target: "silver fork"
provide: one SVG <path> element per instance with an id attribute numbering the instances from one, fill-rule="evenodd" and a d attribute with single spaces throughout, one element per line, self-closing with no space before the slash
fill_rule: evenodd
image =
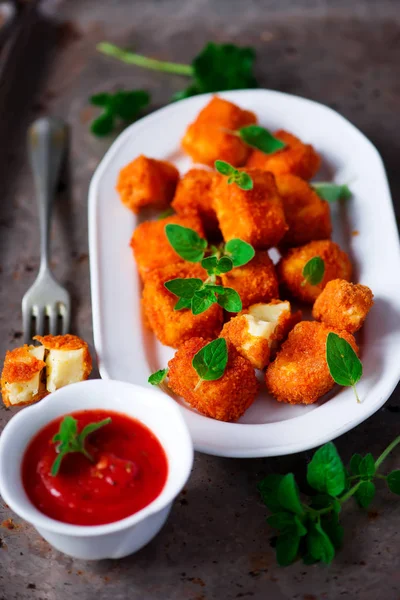
<path id="1" fill-rule="evenodd" d="M 29 343 L 33 335 L 43 335 L 47 332 L 53 335 L 60 333 L 65 334 L 69 331 L 71 305 L 69 292 L 57 282 L 52 274 L 49 263 L 49 247 L 51 211 L 67 141 L 67 131 L 65 123 L 57 118 L 46 117 L 39 119 L 32 124 L 28 131 L 28 147 L 38 205 L 40 232 L 40 267 L 38 275 L 34 283 L 25 294 L 22 301 L 23 326 L 25 343 Z"/>

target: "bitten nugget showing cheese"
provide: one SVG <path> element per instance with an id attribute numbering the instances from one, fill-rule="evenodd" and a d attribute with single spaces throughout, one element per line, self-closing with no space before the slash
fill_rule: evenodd
<path id="1" fill-rule="evenodd" d="M 165 288 L 164 283 L 170 280 L 178 278 L 198 278 L 205 280 L 207 275 L 204 269 L 198 264 L 183 262 L 184 263 L 173 264 L 154 271 L 145 279 L 142 302 L 146 320 L 148 324 L 160 341 L 165 345 L 177 348 L 185 341 L 193 337 L 203 335 L 213 338 L 217 337 L 222 327 L 223 311 L 219 305 L 214 304 L 206 311 L 198 315 L 193 315 L 189 309 L 175 310 L 173 309 L 179 299 Z"/>
<path id="2" fill-rule="evenodd" d="M 215 208 L 221 231 L 225 241 L 237 238 L 249 243 L 256 249 L 265 250 L 277 245 L 288 229 L 284 214 L 283 205 L 276 186 L 274 176 L 270 173 L 258 169 L 246 170 L 253 180 L 253 189 L 244 191 L 235 184 L 228 184 L 228 179 L 219 174 L 215 175 L 213 190 Z"/>
<path id="3" fill-rule="evenodd" d="M 195 389 L 199 381 L 199 377 L 192 365 L 194 355 L 211 340 L 195 337 L 190 339 L 182 345 L 168 364 L 169 368 L 169 387 L 177 394 L 184 398 L 186 402 L 203 414 L 218 420 L 227 421 L 235 421 L 240 418 L 253 402 L 257 394 L 259 385 L 253 367 L 247 359 L 239 355 L 234 346 L 228 343 L 228 363 L 224 373 L 220 379 L 212 381 L 203 381 L 200 386 Z"/>
<path id="4" fill-rule="evenodd" d="M 226 161 L 235 166 L 240 166 L 244 164 L 251 150 L 238 136 L 233 135 L 228 131 L 234 131 L 244 126 L 256 123 L 257 119 L 254 113 L 244 110 L 232 103 L 215 95 L 208 104 L 202 109 L 193 123 L 189 125 L 182 140 L 182 149 L 191 156 L 194 162 L 213 166 L 216 159 Z"/>
<path id="5" fill-rule="evenodd" d="M 272 154 L 266 154 L 258 150 L 253 150 L 246 164 L 247 167 L 264 169 L 277 175 L 290 174 L 296 175 L 307 180 L 311 179 L 319 169 L 321 162 L 320 156 L 316 153 L 312 145 L 305 144 L 297 137 L 283 130 L 276 131 L 274 136 L 286 144 L 286 147 Z"/>
<path id="6" fill-rule="evenodd" d="M 301 311 L 291 314 L 291 307 L 288 301 L 276 300 L 268 304 L 261 303 L 252 305 L 247 310 L 240 313 L 225 324 L 220 335 L 233 344 L 239 353 L 250 361 L 254 368 L 262 369 L 269 363 L 271 354 L 281 341 L 301 318 Z"/>
<path id="7" fill-rule="evenodd" d="M 330 208 L 328 202 L 322 200 L 307 182 L 294 175 L 288 174 L 276 176 L 276 184 L 283 203 L 283 207 L 285 216 L 289 229 L 279 244 L 286 246 L 297 246 L 302 245 L 313 240 L 330 239 L 332 228 L 330 214 Z"/>
<path id="8" fill-rule="evenodd" d="M 199 215 L 192 214 L 190 215 L 176 215 L 155 221 L 146 221 L 140 224 L 135 230 L 130 242 L 140 275 L 143 279 L 153 270 L 159 268 L 175 263 L 183 262 L 183 259 L 174 251 L 167 238 L 165 232 L 165 226 L 170 223 L 177 224 L 195 230 L 200 236 L 204 237 L 204 232 Z"/>
<path id="9" fill-rule="evenodd" d="M 48 392 L 53 392 L 58 389 L 67 385 L 88 379 L 92 369 L 92 359 L 86 342 L 80 338 L 69 334 L 56 336 L 37 336 L 33 339 L 40 341 L 43 346 L 47 351 L 45 360 L 46 366 L 46 387 Z"/>
<path id="10" fill-rule="evenodd" d="M 317 322 L 308 322 L 304 321 L 297 324 L 289 334 L 287 341 L 283 345 L 276 358 L 267 368 L 265 379 L 268 390 L 278 401 L 293 404 L 310 404 L 315 402 L 334 386 L 334 381 L 330 374 L 326 358 L 326 340 L 329 332 L 333 331 L 346 340 L 358 354 L 358 349 L 354 337 L 346 331 L 339 331 Z"/>
<path id="11" fill-rule="evenodd" d="M 177 213 L 181 215 L 196 213 L 200 218 L 205 231 L 210 236 L 214 236 L 219 232 L 218 222 L 213 204 L 213 200 L 211 190 L 214 177 L 214 173 L 203 169 L 191 169 L 179 181 L 173 201 L 172 206 Z"/>
<path id="12" fill-rule="evenodd" d="M 221 276 L 222 282 L 225 287 L 229 287 L 235 289 L 241 298 L 243 309 L 247 309 L 250 305 L 261 302 L 268 302 L 279 297 L 278 282 L 274 266 L 267 251 L 258 251 L 250 262 L 243 266 L 235 268 L 231 271 Z"/>
<path id="13" fill-rule="evenodd" d="M 343 329 L 351 333 L 358 331 L 362 326 L 369 311 L 373 304 L 373 294 L 369 287 L 359 284 L 353 284 L 341 279 L 336 279 L 327 283 L 326 287 L 316 300 L 313 309 L 313 315 L 315 319 L 337 329 Z"/>
<path id="14" fill-rule="evenodd" d="M 43 398 L 46 394 L 45 384 L 42 379 L 42 373 L 45 366 L 44 357 L 44 347 L 39 347 L 24 345 L 24 346 L 7 352 L 1 377 L 1 389 L 3 401 L 6 406 L 24 405 L 33 403 Z"/>
<path id="15" fill-rule="evenodd" d="M 179 172 L 171 163 L 150 158 L 141 155 L 120 170 L 117 185 L 117 191 L 119 192 L 122 203 L 135 213 L 138 213 L 142 207 L 151 205 L 156 208 L 163 209 L 167 208 L 173 197 L 179 177 Z"/>
<path id="16" fill-rule="evenodd" d="M 330 240 L 324 240 L 322 241 L 313 241 L 303 246 L 291 249 L 282 257 L 277 266 L 277 271 L 279 283 L 295 297 L 305 302 L 313 303 L 325 287 L 328 282 L 334 279 L 340 278 L 348 281 L 351 279 L 352 267 L 349 257 L 338 245 Z M 325 267 L 324 277 L 320 283 L 316 285 L 312 285 L 304 280 L 303 273 L 304 267 L 309 260 L 317 256 L 323 259 Z"/>

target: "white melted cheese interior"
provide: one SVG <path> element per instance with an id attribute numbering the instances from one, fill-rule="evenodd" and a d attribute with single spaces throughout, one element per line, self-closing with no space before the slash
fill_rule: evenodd
<path id="1" fill-rule="evenodd" d="M 278 304 L 256 304 L 249 307 L 249 314 L 244 315 L 248 325 L 248 331 L 249 335 L 269 340 L 276 328 L 280 317 L 285 311 L 290 311 L 290 306 L 289 302 L 283 302 Z M 252 341 L 248 341 L 243 346 L 243 350 L 247 350 L 252 346 Z"/>
<path id="2" fill-rule="evenodd" d="M 83 380 L 84 369 L 83 364 L 83 356 L 84 348 L 74 350 L 61 350 L 53 349 L 49 350 L 46 360 L 47 370 L 47 391 L 52 392 L 66 385 Z"/>
<path id="3" fill-rule="evenodd" d="M 5 387 L 8 393 L 9 402 L 13 405 L 30 401 L 43 389 L 44 385 L 41 381 L 41 369 L 29 380 L 23 382 L 7 383 Z M 44 360 L 44 354 L 45 350 L 43 346 L 29 346 L 28 350 L 29 354 L 40 360 Z"/>

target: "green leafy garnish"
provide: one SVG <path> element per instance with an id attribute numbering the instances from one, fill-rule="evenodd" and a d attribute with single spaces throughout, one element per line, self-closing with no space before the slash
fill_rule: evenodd
<path id="1" fill-rule="evenodd" d="M 247 191 L 253 189 L 253 181 L 250 175 L 244 171 L 240 171 L 228 163 L 224 161 L 220 160 L 215 160 L 215 166 L 216 170 L 221 174 L 228 177 L 227 183 L 230 184 L 234 183 L 241 189 Z"/>
<path id="2" fill-rule="evenodd" d="M 350 386 L 353 388 L 357 401 L 360 402 L 356 388 L 356 383 L 360 380 L 363 371 L 361 362 L 350 344 L 345 339 L 334 333 L 330 332 L 327 337 L 326 346 L 326 358 L 330 373 L 335 382 L 343 386 Z M 360 462 L 359 468 L 362 467 Z"/>
<path id="3" fill-rule="evenodd" d="M 192 262 L 199 262 L 203 259 L 207 245 L 207 240 L 200 237 L 196 231 L 176 224 L 167 224 L 165 227 L 165 233 L 170 244 L 177 254 L 185 260 Z"/>
<path id="4" fill-rule="evenodd" d="M 121 90 L 114 93 L 100 93 L 92 96 L 90 99 L 91 104 L 103 108 L 103 113 L 91 122 L 91 130 L 94 135 L 99 136 L 104 136 L 111 133 L 117 121 L 120 120 L 126 123 L 132 122 L 139 115 L 140 111 L 148 105 L 150 101 L 150 96 L 147 91 L 141 90 L 125 91 Z"/>
<path id="5" fill-rule="evenodd" d="M 168 374 L 168 370 L 167 368 L 165 369 L 161 369 L 155 372 L 149 376 L 148 381 L 151 385 L 160 385 L 166 378 Z"/>
<path id="6" fill-rule="evenodd" d="M 107 42 L 103 42 L 97 45 L 97 50 L 109 56 L 113 57 L 126 63 L 158 71 L 188 76 L 192 78 L 192 83 L 184 90 L 176 94 L 173 99 L 177 100 L 198 94 L 209 92 L 216 92 L 226 90 L 245 89 L 257 87 L 257 83 L 252 72 L 255 55 L 254 49 L 246 47 L 242 48 L 232 44 L 217 44 L 209 42 L 195 58 L 190 65 L 152 59 L 139 54 L 127 51 Z"/>
<path id="7" fill-rule="evenodd" d="M 174 209 L 171 206 L 164 211 L 158 215 L 157 220 L 161 220 L 169 217 L 174 215 L 175 213 Z"/>
<path id="8" fill-rule="evenodd" d="M 224 254 L 232 259 L 233 267 L 239 267 L 244 265 L 254 258 L 255 254 L 254 248 L 249 244 L 239 239 L 232 239 L 227 242 L 225 246 Z"/>
<path id="9" fill-rule="evenodd" d="M 266 154 L 271 154 L 279 150 L 281 150 L 285 147 L 285 143 L 273 136 L 273 134 L 265 128 L 258 125 L 248 125 L 237 130 L 237 134 L 247 145 L 259 150 Z"/>
<path id="10" fill-rule="evenodd" d="M 268 475 L 259 483 L 258 488 L 263 501 L 272 514 L 266 519 L 269 525 L 278 530 L 276 549 L 277 562 L 283 567 L 302 557 L 305 564 L 312 564 L 316 562 L 331 563 L 342 543 L 344 530 L 339 520 L 339 514 L 343 504 L 353 496 L 361 507 L 366 508 L 371 504 L 376 492 L 375 480 L 385 480 L 390 490 L 400 496 L 400 469 L 385 475 L 377 472 L 381 465 L 390 452 L 400 443 L 399 435 L 375 461 L 370 453 L 363 457 L 359 454 L 353 455 L 350 462 L 350 476 L 345 468 L 334 444 L 328 443 L 317 450 L 308 466 L 307 473 L 308 484 L 316 491 L 307 498 L 299 494 L 294 476 L 291 472 L 285 476 L 273 474 Z"/>
<path id="11" fill-rule="evenodd" d="M 192 361 L 192 365 L 198 374 L 201 381 L 212 381 L 220 379 L 224 375 L 228 360 L 228 350 L 226 340 L 223 338 L 219 338 L 207 344 L 195 354 Z"/>
<path id="12" fill-rule="evenodd" d="M 67 454 L 76 452 L 84 454 L 89 460 L 93 462 L 93 458 L 85 448 L 85 442 L 88 435 L 108 424 L 112 421 L 110 417 L 100 421 L 88 424 L 78 434 L 77 427 L 77 420 L 68 414 L 61 422 L 59 430 L 52 440 L 56 445 L 57 456 L 53 463 L 51 470 L 51 475 L 55 477 L 58 473 L 63 459 Z"/>
<path id="13" fill-rule="evenodd" d="M 352 193 L 347 185 L 340 185 L 328 182 L 317 182 L 312 184 L 312 186 L 316 192 L 322 199 L 327 201 L 333 203 L 341 199 L 347 200 L 351 197 Z"/>
<path id="14" fill-rule="evenodd" d="M 210 281 L 211 277 L 204 282 L 199 279 L 183 278 L 179 278 L 165 282 L 164 286 L 172 293 L 180 298 L 174 308 L 176 310 L 186 309 L 190 308 L 193 314 L 196 315 L 203 313 L 215 303 L 217 303 L 226 310 L 230 312 L 239 312 L 242 308 L 242 303 L 239 295 L 234 289 L 216 285 Z"/>
<path id="15" fill-rule="evenodd" d="M 308 261 L 305 265 L 303 269 L 302 274 L 304 278 L 302 285 L 305 285 L 305 283 L 309 283 L 311 285 L 318 285 L 323 279 L 325 271 L 325 265 L 324 261 L 321 257 L 315 256 Z"/>

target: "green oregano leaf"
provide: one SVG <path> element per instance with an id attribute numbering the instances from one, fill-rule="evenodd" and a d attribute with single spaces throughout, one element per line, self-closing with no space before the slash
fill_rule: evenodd
<path id="1" fill-rule="evenodd" d="M 331 563 L 335 555 L 335 549 L 330 539 L 320 523 L 316 521 L 316 523 L 311 524 L 307 537 L 307 547 L 310 554 L 315 560 L 319 560 L 327 564 Z"/>
<path id="2" fill-rule="evenodd" d="M 271 154 L 279 150 L 282 150 L 285 146 L 284 142 L 273 136 L 270 131 L 258 125 L 250 125 L 241 128 L 237 132 L 243 141 L 248 145 L 261 151 L 266 154 Z"/>
<path id="3" fill-rule="evenodd" d="M 238 170 L 227 162 L 220 160 L 216 160 L 214 164 L 216 170 L 221 174 L 225 176 L 227 176 L 234 175 L 238 173 Z"/>
<path id="4" fill-rule="evenodd" d="M 223 288 L 223 291 L 218 294 L 218 304 L 227 311 L 234 313 L 239 312 L 242 308 L 242 302 L 240 297 L 236 290 L 229 288 Z"/>
<path id="5" fill-rule="evenodd" d="M 360 485 L 355 493 L 355 497 L 358 503 L 361 507 L 366 508 L 370 505 L 375 495 L 376 488 L 373 482 L 369 481 L 361 481 Z"/>
<path id="6" fill-rule="evenodd" d="M 300 540 L 300 536 L 295 533 L 289 532 L 281 535 L 278 538 L 276 546 L 276 555 L 277 561 L 280 566 L 287 566 L 293 563 L 297 557 L 299 548 Z"/>
<path id="7" fill-rule="evenodd" d="M 191 299 L 195 293 L 203 287 L 204 283 L 201 279 L 197 278 L 178 278 L 176 279 L 170 280 L 164 283 L 164 286 L 172 293 L 177 296 L 181 298 Z"/>
<path id="8" fill-rule="evenodd" d="M 316 182 L 312 184 L 312 186 L 316 192 L 322 199 L 327 201 L 333 203 L 341 199 L 347 200 L 351 197 L 352 193 L 347 185 L 340 185 L 329 182 Z"/>
<path id="9" fill-rule="evenodd" d="M 355 385 L 360 379 L 362 375 L 362 364 L 352 347 L 345 339 L 334 333 L 330 332 L 327 337 L 326 348 L 326 358 L 330 373 L 335 382 L 343 386 L 352 386 L 358 402 L 360 402 Z"/>
<path id="10" fill-rule="evenodd" d="M 387 479 L 387 483 L 390 490 L 394 493 L 398 495 L 400 495 L 400 470 L 395 470 L 388 474 Z"/>
<path id="11" fill-rule="evenodd" d="M 228 177 L 227 183 L 231 184 L 235 183 L 240 189 L 247 191 L 253 189 L 253 181 L 251 177 L 248 173 L 244 171 L 240 171 L 228 163 L 220 160 L 216 160 L 214 164 L 217 171 L 221 174 Z"/>
<path id="12" fill-rule="evenodd" d="M 165 227 L 165 233 L 170 244 L 177 254 L 189 262 L 199 262 L 203 259 L 205 251 L 207 247 L 207 240 L 200 237 L 196 231 L 176 224 L 167 224 Z"/>
<path id="13" fill-rule="evenodd" d="M 311 285 L 318 285 L 323 279 L 325 271 L 325 264 L 323 259 L 319 256 L 315 256 L 308 261 L 305 265 L 302 272 L 304 279 L 303 286 L 306 281 Z"/>
<path id="14" fill-rule="evenodd" d="M 334 444 L 329 442 L 317 450 L 314 454 L 312 459 L 307 468 L 307 480 L 309 485 L 320 492 L 326 493 L 332 496 L 337 496 L 343 492 L 346 480 L 344 466 Z"/>
<path id="15" fill-rule="evenodd" d="M 192 365 L 199 376 L 201 380 L 211 381 L 219 379 L 223 376 L 228 362 L 228 350 L 226 340 L 223 338 L 219 338 L 207 344 L 196 353 L 192 361 Z"/>
<path id="16" fill-rule="evenodd" d="M 304 514 L 304 510 L 302 504 L 300 500 L 298 489 L 293 475 L 294 474 L 290 473 L 283 477 L 279 485 L 278 490 L 278 500 L 282 507 L 289 511 L 301 516 Z"/>
<path id="17" fill-rule="evenodd" d="M 231 259 L 234 267 L 239 267 L 244 265 L 254 258 L 255 254 L 254 248 L 249 244 L 245 242 L 240 239 L 236 239 L 229 240 L 225 245 L 224 251 Z"/>
<path id="18" fill-rule="evenodd" d="M 166 368 L 157 371 L 150 375 L 148 379 L 148 383 L 152 385 L 160 385 L 166 378 L 168 374 L 168 368 Z"/>

